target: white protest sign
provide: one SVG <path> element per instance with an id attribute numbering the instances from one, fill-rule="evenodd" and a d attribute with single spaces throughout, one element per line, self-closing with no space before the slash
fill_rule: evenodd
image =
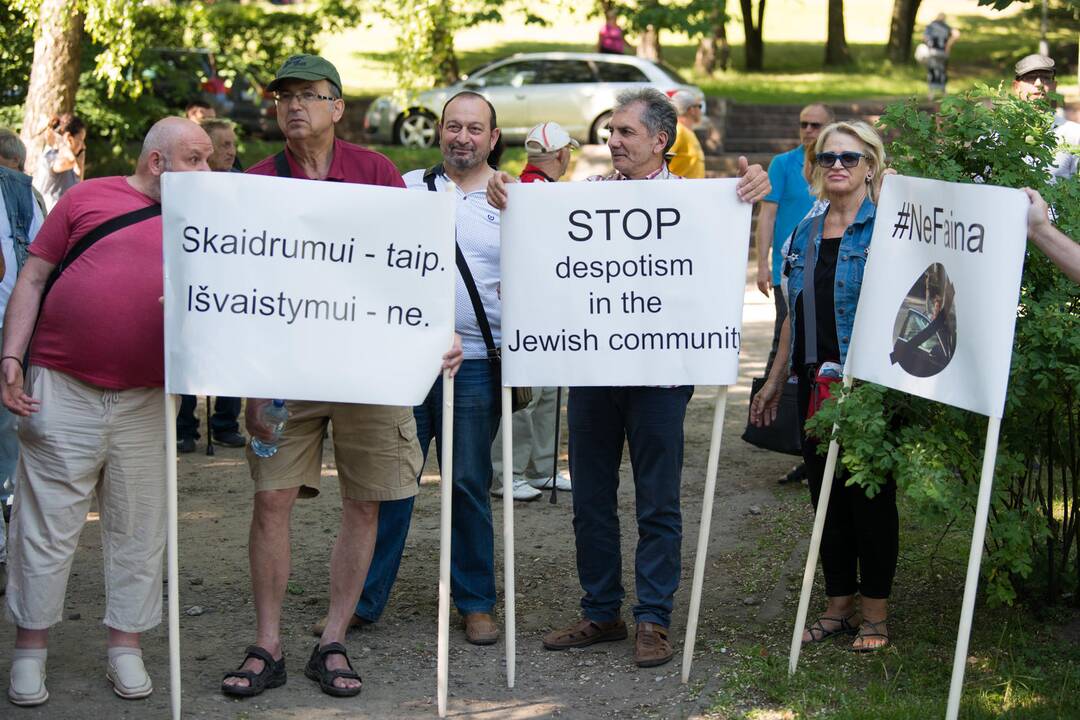
<path id="1" fill-rule="evenodd" d="M 508 206 L 501 216 L 502 249 L 501 270 L 503 382 L 511 386 L 597 386 L 694 384 L 727 385 L 736 383 L 751 207 L 736 198 L 736 180 L 688 180 L 510 184 Z"/>
<path id="2" fill-rule="evenodd" d="M 454 295 L 454 202 L 449 193 L 412 193 L 396 188 L 223 173 L 166 173 L 162 183 L 165 275 L 166 385 L 168 392 L 401 405 L 421 403 L 439 373 L 441 358 L 452 342 Z"/>
<path id="3" fill-rule="evenodd" d="M 886 178 L 878 206 L 846 368 L 851 375 L 908 393 L 994 417 L 1001 417 L 1004 408 L 1026 239 L 1026 214 L 1030 203 L 1022 191 L 987 185 L 961 184 L 892 175 Z"/>

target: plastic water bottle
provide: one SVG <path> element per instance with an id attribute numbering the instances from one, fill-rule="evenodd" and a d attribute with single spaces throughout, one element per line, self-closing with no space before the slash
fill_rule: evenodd
<path id="1" fill-rule="evenodd" d="M 250 445 L 255 455 L 264 458 L 272 457 L 278 450 L 278 440 L 290 415 L 283 399 L 274 399 L 271 404 L 263 409 L 261 416 L 262 421 L 271 428 L 273 436 L 271 441 L 265 442 L 252 435 Z"/>

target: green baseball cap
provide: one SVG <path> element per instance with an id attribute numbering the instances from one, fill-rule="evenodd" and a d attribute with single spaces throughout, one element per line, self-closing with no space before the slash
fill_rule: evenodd
<path id="1" fill-rule="evenodd" d="M 333 64 L 320 56 L 308 54 L 298 54 L 290 57 L 284 62 L 277 72 L 274 79 L 267 87 L 268 92 L 278 90 L 282 81 L 289 79 L 295 79 L 313 81 L 324 79 L 332 83 L 340 94 L 342 86 L 339 74 Z"/>

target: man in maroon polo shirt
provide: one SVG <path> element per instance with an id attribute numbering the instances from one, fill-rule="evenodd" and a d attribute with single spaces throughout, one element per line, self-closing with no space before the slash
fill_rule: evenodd
<path id="1" fill-rule="evenodd" d="M 289 524 L 296 497 L 318 494 L 324 432 L 331 426 L 342 499 L 342 522 L 330 559 L 330 606 L 326 625 L 305 669 L 305 676 L 317 682 L 324 693 L 340 697 L 357 695 L 361 690 L 361 678 L 352 668 L 342 642 L 369 568 L 376 537 L 379 502 L 411 497 L 417 493 L 416 477 L 423 466 L 411 407 L 288 400 L 290 416 L 278 442 L 278 451 L 269 458 L 258 457 L 249 447 L 248 460 L 256 491 L 248 546 L 257 621 L 256 642 L 247 648 L 242 666 L 224 676 L 221 691 L 232 696 L 251 696 L 284 684 L 287 676 L 280 634 L 281 609 L 290 569 Z M 286 60 L 268 87 L 276 99 L 278 124 L 287 140 L 283 151 L 260 162 L 247 171 L 254 174 L 405 188 L 400 173 L 386 156 L 335 138 L 334 126 L 344 115 L 340 76 L 332 64 L 317 55 L 295 55 Z M 273 435 L 261 417 L 268 400 L 248 398 L 245 422 L 249 433 L 267 442 Z M 444 357 L 444 367 L 454 372 L 463 358 L 459 341 Z"/>

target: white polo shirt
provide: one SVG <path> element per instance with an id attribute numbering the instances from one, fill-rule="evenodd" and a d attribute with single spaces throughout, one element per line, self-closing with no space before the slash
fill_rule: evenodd
<path id="1" fill-rule="evenodd" d="M 485 188 L 467 193 L 455 187 L 458 199 L 456 218 L 456 239 L 473 277 L 493 335 L 495 346 L 500 345 L 501 309 L 498 293 L 500 278 L 500 212 L 487 202 Z M 465 359 L 483 359 L 487 357 L 487 348 L 480 330 L 466 286 L 458 272 L 456 276 L 455 316 L 455 329 L 461 336 Z M 426 169 L 422 168 L 406 173 L 403 178 L 408 190 L 428 191 L 424 176 Z M 439 173 L 434 180 L 437 191 L 446 191 L 450 181 L 445 174 Z"/>

